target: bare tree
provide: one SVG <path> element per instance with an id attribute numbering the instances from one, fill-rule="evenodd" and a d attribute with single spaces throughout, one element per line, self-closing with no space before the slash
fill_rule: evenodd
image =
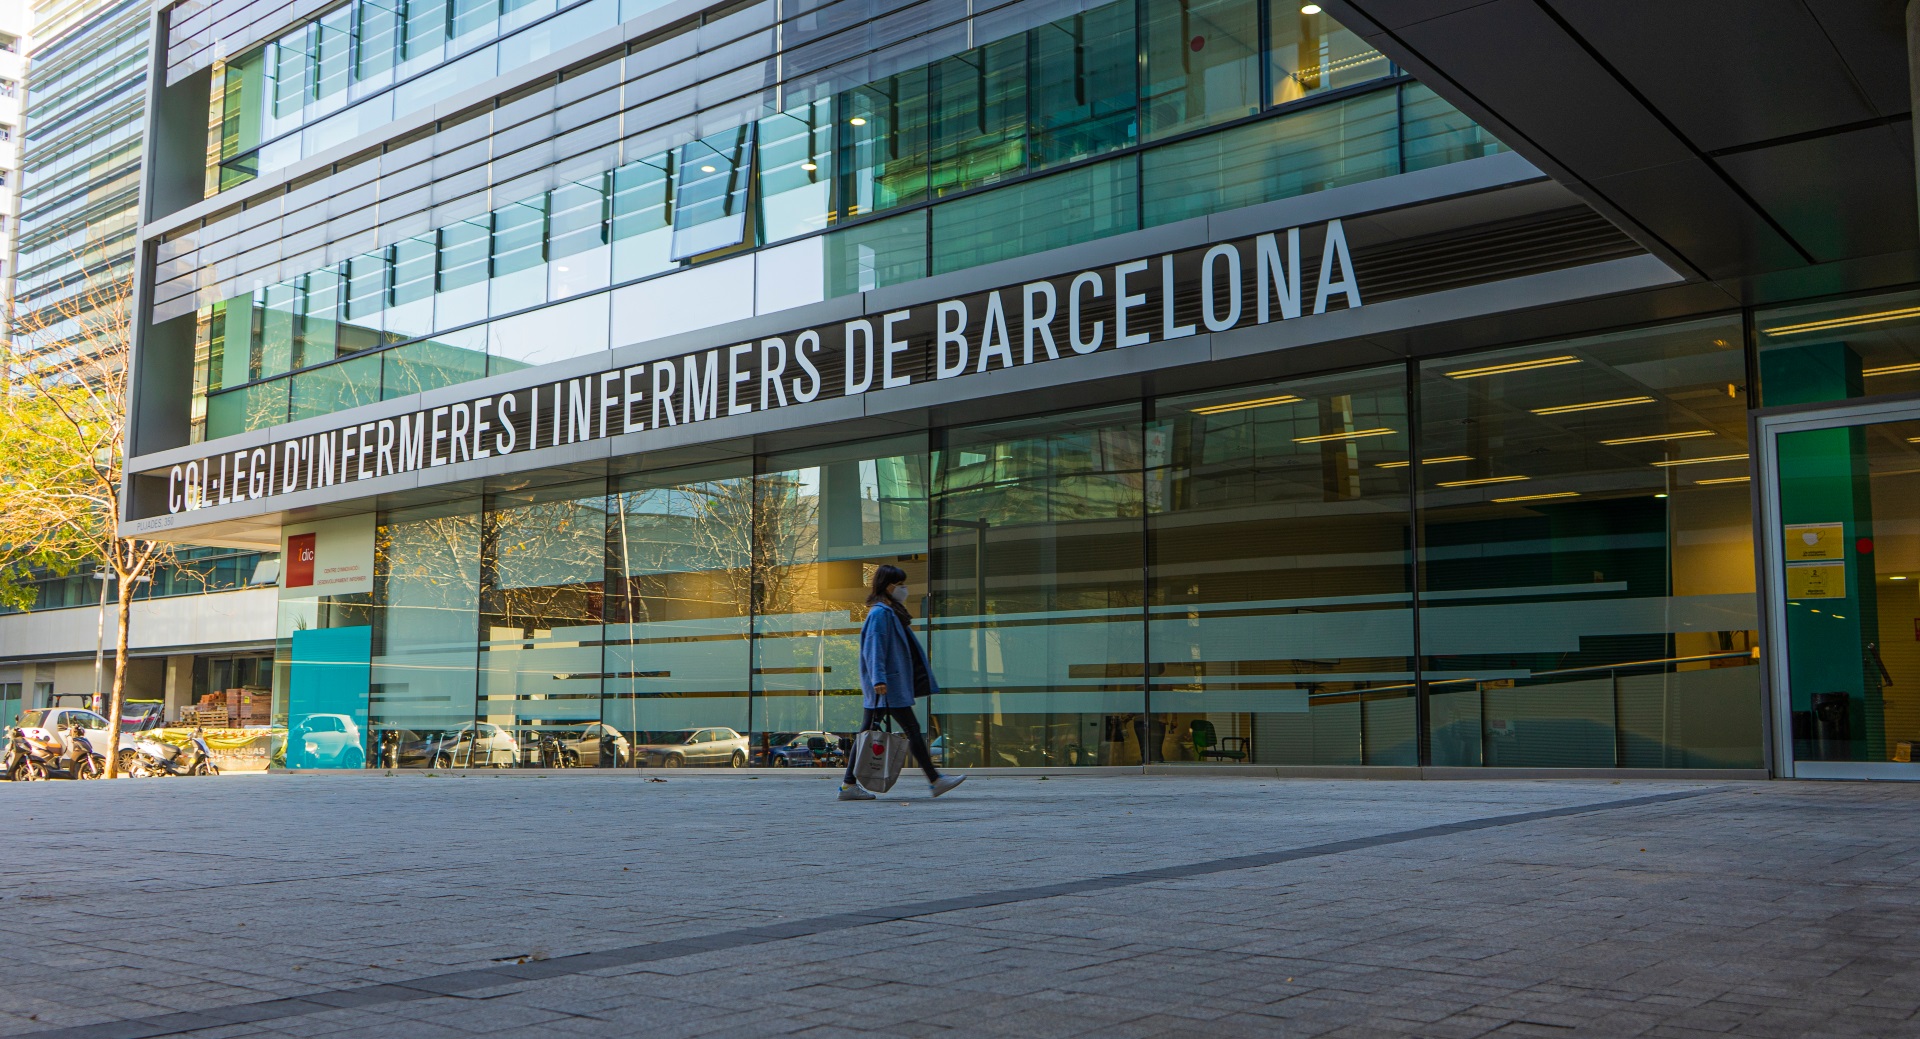
<path id="1" fill-rule="evenodd" d="M 6 356 L 6 393 L 0 403 L 0 547 L 0 594 L 23 608 L 30 605 L 33 575 L 48 572 L 64 574 L 88 564 L 97 565 L 117 581 L 114 670 L 107 705 L 110 732 L 118 738 L 127 665 L 128 621 L 137 583 L 175 559 L 172 545 L 120 533 L 122 481 L 126 448 L 129 358 L 133 317 L 130 282 L 97 265 L 77 289 L 11 321 L 12 342 Z M 117 747 L 104 748 L 109 779 L 118 774 Z"/>

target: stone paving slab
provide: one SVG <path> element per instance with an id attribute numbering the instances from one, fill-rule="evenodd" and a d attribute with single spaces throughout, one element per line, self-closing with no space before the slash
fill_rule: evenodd
<path id="1" fill-rule="evenodd" d="M 918 789 L 871 803 L 839 804 L 821 777 L 513 776 L 480 783 L 446 774 L 222 776 L 218 779 L 0 785 L 0 1034 L 72 1039 L 155 1036 L 1021 1036 L 1919 1036 L 1920 787 L 1854 784 L 1592 781 L 1425 783 L 1195 777 L 981 778 L 936 803 Z"/>

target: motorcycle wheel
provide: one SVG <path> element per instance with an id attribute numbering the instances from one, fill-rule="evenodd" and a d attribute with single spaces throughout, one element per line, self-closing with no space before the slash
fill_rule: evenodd
<path id="1" fill-rule="evenodd" d="M 118 751 L 118 771 L 123 774 L 130 774 L 138 756 L 132 748 L 128 748 Z"/>
<path id="2" fill-rule="evenodd" d="M 151 769 L 142 761 L 136 759 L 126 770 L 126 774 L 131 778 L 151 778 L 154 774 Z"/>
<path id="3" fill-rule="evenodd" d="M 105 773 L 104 758 L 98 755 L 90 755 L 75 761 L 73 768 L 73 775 L 76 780 L 91 780 L 103 778 Z"/>
<path id="4" fill-rule="evenodd" d="M 218 774 L 217 768 L 210 763 L 204 761 L 195 765 L 192 769 L 190 774 L 196 776 L 209 776 Z"/>
<path id="5" fill-rule="evenodd" d="M 47 779 L 44 769 L 38 763 L 29 761 L 21 765 L 17 773 L 20 780 L 27 781 L 42 781 Z"/>

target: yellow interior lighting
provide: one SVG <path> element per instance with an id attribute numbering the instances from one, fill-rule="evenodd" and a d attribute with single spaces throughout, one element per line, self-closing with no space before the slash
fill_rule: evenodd
<path id="1" fill-rule="evenodd" d="M 1490 477 L 1455 481 L 1438 482 L 1437 486 L 1444 488 L 1452 488 L 1465 487 L 1521 481 L 1531 479 L 1524 475 Z"/>
<path id="2" fill-rule="evenodd" d="M 1819 320 L 1791 325 L 1780 326 L 1763 330 L 1763 334 L 1774 337 L 1786 336 L 1915 318 L 1920 318 L 1920 306 Z"/>
<path id="3" fill-rule="evenodd" d="M 1865 369 L 1861 372 L 1863 377 L 1872 377 L 1908 373 L 1920 371 L 1920 363 L 1909 363 L 1904 364 Z"/>
<path id="4" fill-rule="evenodd" d="M 1508 503 L 1555 499 L 1561 499 L 1579 496 L 1579 492 L 1572 492 L 1568 491 L 1499 498 L 1491 499 L 1495 503 Z"/>
<path id="5" fill-rule="evenodd" d="M 1632 397 L 1530 409 L 1533 414 L 1545 416 L 1654 403 L 1655 399 L 1649 396 Z"/>
<path id="6" fill-rule="evenodd" d="M 1395 434 L 1398 431 L 1384 427 L 1379 427 L 1371 429 L 1349 432 L 1331 433 L 1305 437 L 1293 438 L 1293 442 L 1307 444 L 1350 440 Z"/>
<path id="7" fill-rule="evenodd" d="M 1278 396 L 1199 407 L 1191 409 L 1192 413 L 1202 415 L 1211 415 L 1243 410 L 1300 402 L 1302 398 L 1292 395 Z"/>
<path id="8" fill-rule="evenodd" d="M 1749 455 L 1745 453 L 1717 456 L 1659 461 L 1651 463 L 1655 467 L 1667 468 L 1679 466 L 1722 462 L 1743 461 L 1748 459 Z"/>
<path id="9" fill-rule="evenodd" d="M 1708 430 L 1697 430 L 1664 434 L 1608 439 L 1600 441 L 1601 445 L 1616 446 L 1713 436 L 1715 432 Z"/>
<path id="10" fill-rule="evenodd" d="M 1580 358 L 1570 355 L 1559 356 L 1446 372 L 1447 377 L 1457 379 L 1469 379 L 1580 363 Z"/>
<path id="11" fill-rule="evenodd" d="M 1472 456 L 1448 456 L 1425 459 L 1421 460 L 1423 465 L 1460 462 L 1473 460 Z M 1411 464 L 1406 461 L 1396 461 L 1392 462 L 1377 463 L 1376 467 L 1392 469 L 1397 468 L 1408 468 Z"/>
<path id="12" fill-rule="evenodd" d="M 1750 482 L 1752 476 L 1740 476 L 1736 477 L 1728 477 L 1705 479 L 1694 481 L 1699 485 L 1714 485 Z"/>

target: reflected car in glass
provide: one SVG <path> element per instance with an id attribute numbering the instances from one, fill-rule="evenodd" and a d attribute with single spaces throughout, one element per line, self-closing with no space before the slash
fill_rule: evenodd
<path id="1" fill-rule="evenodd" d="M 732 728 L 716 727 L 637 733 L 633 751 L 637 764 L 650 767 L 744 767 L 748 764 L 749 746 L 747 738 Z"/>
<path id="2" fill-rule="evenodd" d="M 773 733 L 762 759 L 755 763 L 773 767 L 836 767 L 845 765 L 845 747 L 849 741 L 846 737 L 823 731 Z"/>
<path id="3" fill-rule="evenodd" d="M 288 742 L 288 766 L 295 768 L 359 768 L 364 766 L 365 758 L 359 726 L 351 716 L 341 714 L 311 714 L 299 720 Z"/>
<path id="4" fill-rule="evenodd" d="M 402 743 L 398 755 L 401 767 L 511 767 L 518 763 L 519 751 L 514 736 L 499 726 L 484 722 L 464 724 L 454 729 L 424 733 L 420 738 Z"/>

